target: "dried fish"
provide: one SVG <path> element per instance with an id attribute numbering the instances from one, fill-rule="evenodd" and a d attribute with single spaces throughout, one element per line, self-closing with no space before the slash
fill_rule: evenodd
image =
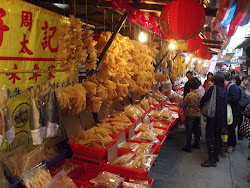
<path id="1" fill-rule="evenodd" d="M 41 132 L 41 137 L 44 138 L 46 130 L 47 123 L 48 123 L 47 107 L 48 99 L 47 101 L 47 96 L 51 88 L 49 85 L 47 88 L 45 84 L 41 85 L 43 86 L 38 85 L 36 89 L 36 91 L 38 95 L 38 107 L 40 112 L 40 116 Z"/>
<path id="2" fill-rule="evenodd" d="M 31 87 L 27 89 L 27 92 L 30 98 L 30 123 L 31 133 L 33 144 L 34 145 L 38 145 L 42 143 L 42 140 L 40 132 L 40 114 L 37 103 L 37 95 L 36 95 L 33 87 Z"/>
<path id="3" fill-rule="evenodd" d="M 57 133 L 61 119 L 60 110 L 60 108 L 57 100 L 54 86 L 53 86 L 50 91 L 49 95 L 49 99 L 47 112 L 48 116 L 48 123 L 46 133 L 46 137 L 54 137 Z"/>
<path id="4" fill-rule="evenodd" d="M 30 88 L 28 88 L 27 91 L 30 98 L 31 105 L 30 122 L 30 126 L 31 130 L 39 129 L 40 127 L 40 121 L 39 123 L 40 114 L 37 103 L 37 96 L 35 94 L 34 88 L 32 87 Z"/>

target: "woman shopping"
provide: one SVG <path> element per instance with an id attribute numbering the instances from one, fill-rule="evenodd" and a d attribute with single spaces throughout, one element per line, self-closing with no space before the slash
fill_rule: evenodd
<path id="1" fill-rule="evenodd" d="M 201 110 L 204 106 L 205 106 L 207 102 L 209 102 L 212 96 L 214 90 L 215 90 L 214 95 L 216 101 L 215 108 L 215 113 L 214 117 L 211 118 L 207 117 L 207 122 L 205 130 L 206 130 L 206 136 L 208 151 L 208 160 L 201 164 L 202 167 L 216 167 L 216 162 L 219 162 L 218 154 L 219 154 L 221 147 L 222 142 L 221 139 L 221 134 L 225 132 L 227 129 L 227 93 L 225 88 L 224 87 L 224 77 L 221 73 L 217 73 L 213 78 L 214 86 L 211 87 L 205 94 L 201 100 L 200 105 Z"/>
<path id="2" fill-rule="evenodd" d="M 209 86 L 208 83 L 210 79 L 211 81 L 213 77 L 213 73 L 209 72 L 207 75 L 207 79 L 204 83 L 203 87 L 205 90 L 206 92 L 209 88 Z"/>

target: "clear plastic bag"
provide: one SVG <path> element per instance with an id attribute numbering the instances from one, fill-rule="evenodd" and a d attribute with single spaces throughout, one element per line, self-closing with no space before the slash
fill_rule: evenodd
<path id="1" fill-rule="evenodd" d="M 137 120 L 142 114 L 141 113 L 135 106 L 129 105 L 129 106 L 125 108 L 125 112 L 128 117 L 133 120 Z"/>
<path id="2" fill-rule="evenodd" d="M 118 175 L 105 171 L 104 171 L 101 173 L 93 179 L 89 181 L 92 183 L 96 186 L 110 188 L 117 188 L 124 180 L 124 178 L 123 178 Z"/>
<path id="3" fill-rule="evenodd" d="M 161 117 L 161 111 L 154 111 L 151 113 L 150 114 L 151 119 L 160 119 Z"/>
<path id="4" fill-rule="evenodd" d="M 160 120 L 165 121 L 173 121 L 172 115 L 172 111 L 168 110 L 162 110 L 160 113 Z"/>
<path id="5" fill-rule="evenodd" d="M 133 152 L 144 153 L 151 153 L 153 144 L 151 143 L 142 143 L 132 149 Z"/>
<path id="6" fill-rule="evenodd" d="M 27 145 L 24 145 L 8 153 L 2 157 L 2 160 L 3 166 L 6 171 L 8 176 L 12 177 L 16 177 L 18 178 L 22 175 L 23 167 L 23 157 L 28 154 L 27 149 Z"/>
<path id="7" fill-rule="evenodd" d="M 154 121 L 153 126 L 158 127 L 169 127 L 167 125 L 160 122 L 155 122 Z"/>
<path id="8" fill-rule="evenodd" d="M 71 162 L 72 161 L 67 161 L 67 162 L 63 164 L 63 165 L 56 169 L 54 173 L 56 174 L 61 171 L 63 170 L 66 175 L 68 175 L 72 172 L 79 167 L 79 165 Z"/>
<path id="9" fill-rule="evenodd" d="M 44 145 L 46 146 L 44 146 L 43 155 L 43 160 L 47 161 L 51 160 L 60 155 L 60 154 L 55 146 Z"/>
<path id="10" fill-rule="evenodd" d="M 136 147 L 140 145 L 139 143 L 129 142 L 125 142 L 127 141 L 123 142 L 120 144 L 118 146 L 119 149 L 130 150 L 132 150 Z"/>
<path id="11" fill-rule="evenodd" d="M 153 128 L 153 130 L 152 130 L 155 134 L 159 135 L 163 135 L 164 134 L 164 130 L 163 129 Z"/>
<path id="12" fill-rule="evenodd" d="M 123 155 L 119 157 L 117 157 L 113 162 L 112 160 L 111 164 L 121 166 L 123 166 L 131 162 L 131 161 L 135 155 L 134 153 L 128 153 Z"/>
<path id="13" fill-rule="evenodd" d="M 156 155 L 141 153 L 138 154 L 134 156 L 134 158 L 128 163 L 124 165 L 129 168 L 133 168 L 135 169 L 147 171 L 150 170 L 152 161 L 153 161 Z"/>
<path id="14" fill-rule="evenodd" d="M 36 166 L 40 164 L 43 160 L 44 146 L 42 146 L 44 145 L 40 146 L 30 152 L 24 156 L 22 161 L 23 165 L 22 174 L 26 173 L 27 172 Z"/>
<path id="15" fill-rule="evenodd" d="M 135 130 L 138 131 L 142 131 L 143 132 L 149 130 L 153 129 L 152 128 L 152 125 L 147 123 L 140 123 L 136 128 Z"/>
<path id="16" fill-rule="evenodd" d="M 143 123 L 150 123 L 150 119 L 148 115 L 145 115 L 142 120 Z"/>
<path id="17" fill-rule="evenodd" d="M 156 134 L 151 131 L 144 131 L 146 132 L 141 132 L 135 135 L 131 138 L 131 140 L 135 140 L 139 141 L 150 142 L 159 144 L 160 142 L 158 138 L 157 139 L 157 134 Z"/>
<path id="18" fill-rule="evenodd" d="M 124 182 L 122 187 L 125 188 L 148 188 L 148 186 L 146 186 L 139 184 L 128 182 Z"/>
<path id="19" fill-rule="evenodd" d="M 68 177 L 64 171 L 62 171 L 60 172 L 44 185 L 43 188 L 78 188 L 72 180 L 72 179 Z"/>
<path id="20" fill-rule="evenodd" d="M 145 98 L 143 98 L 140 104 L 143 110 L 148 111 L 150 109 L 150 105 L 148 100 Z"/>
<path id="21" fill-rule="evenodd" d="M 40 165 L 27 172 L 26 174 L 22 175 L 21 179 L 22 179 L 24 185 L 28 188 L 43 188 L 43 187 L 46 183 L 52 179 L 52 178 L 49 171 L 47 169 L 45 163 L 44 165 Z"/>
<path id="22" fill-rule="evenodd" d="M 129 179 L 129 182 L 141 185 L 147 188 L 149 187 L 149 182 L 146 180 L 133 179 Z"/>

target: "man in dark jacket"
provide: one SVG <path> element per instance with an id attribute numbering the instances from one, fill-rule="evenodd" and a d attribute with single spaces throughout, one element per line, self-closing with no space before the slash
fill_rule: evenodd
<path id="1" fill-rule="evenodd" d="M 190 79 L 194 78 L 193 77 L 193 72 L 191 71 L 187 71 L 186 74 L 186 78 L 187 76 L 188 80 L 185 84 L 184 89 L 184 95 L 183 99 L 184 99 L 186 95 L 190 92 L 190 85 L 189 87 Z"/>
<path id="2" fill-rule="evenodd" d="M 228 152 L 231 152 L 235 150 L 236 142 L 236 138 L 235 129 L 238 123 L 241 113 L 241 108 L 239 102 L 241 98 L 241 92 L 238 86 L 230 81 L 230 74 L 226 72 L 223 73 L 225 80 L 225 87 L 227 91 L 227 103 L 231 105 L 233 116 L 233 122 L 232 124 L 228 126 Z"/>

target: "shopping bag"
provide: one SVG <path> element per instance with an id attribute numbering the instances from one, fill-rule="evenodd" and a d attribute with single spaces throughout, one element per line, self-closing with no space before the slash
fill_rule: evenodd
<path id="1" fill-rule="evenodd" d="M 205 117 L 209 118 L 213 118 L 215 116 L 216 108 L 216 86 L 214 86 L 210 100 L 207 102 L 201 110 L 202 115 Z"/>
<path id="2" fill-rule="evenodd" d="M 250 139 L 250 120 L 247 118 L 245 118 L 242 124 L 239 129 L 239 132 L 245 137 L 249 139 Z"/>
<path id="3" fill-rule="evenodd" d="M 178 106 L 185 110 L 187 106 L 187 104 L 184 100 L 180 102 Z"/>
<path id="4" fill-rule="evenodd" d="M 231 125 L 233 122 L 233 116 L 232 109 L 230 104 L 227 104 L 227 121 L 228 125 Z"/>

